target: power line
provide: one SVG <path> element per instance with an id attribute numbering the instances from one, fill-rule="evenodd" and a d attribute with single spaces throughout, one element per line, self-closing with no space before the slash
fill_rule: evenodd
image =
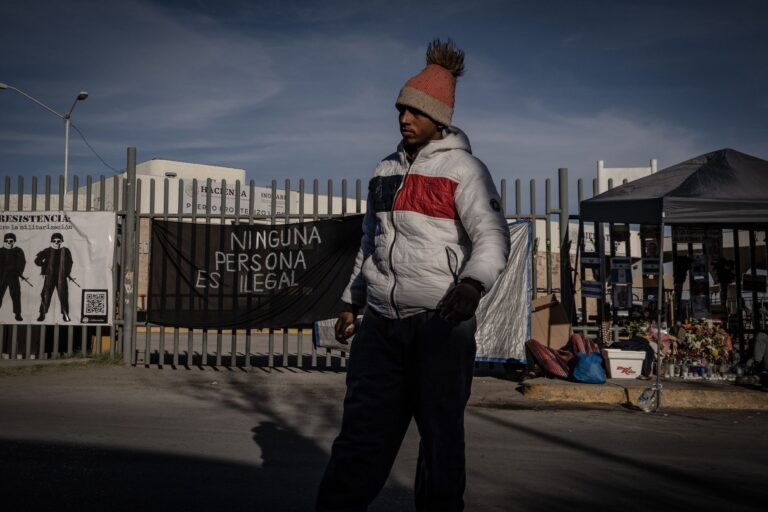
<path id="1" fill-rule="evenodd" d="M 95 150 L 90 144 L 87 140 L 83 133 L 72 123 L 70 125 L 80 136 L 87 146 L 93 153 L 102 163 L 104 165 L 116 173 L 120 173 L 121 171 L 113 167 L 106 162 Z"/>

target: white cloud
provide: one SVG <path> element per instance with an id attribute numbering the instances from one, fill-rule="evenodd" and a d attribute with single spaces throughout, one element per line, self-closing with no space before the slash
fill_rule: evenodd
<path id="1" fill-rule="evenodd" d="M 623 112 L 596 112 L 589 115 L 570 115 L 552 111 L 537 105 L 526 110 L 494 116 L 468 117 L 464 124 L 472 142 L 475 154 L 488 164 L 497 179 L 522 179 L 526 196 L 529 178 L 537 178 L 538 191 L 544 190 L 543 178 L 557 179 L 557 168 L 568 167 L 570 180 L 583 178 L 585 194 L 591 195 L 591 181 L 596 175 L 596 160 L 604 160 L 607 166 L 616 167 L 647 166 L 652 158 L 656 158 L 660 169 L 714 149 L 702 147 L 701 134 L 657 120 L 633 119 Z"/>

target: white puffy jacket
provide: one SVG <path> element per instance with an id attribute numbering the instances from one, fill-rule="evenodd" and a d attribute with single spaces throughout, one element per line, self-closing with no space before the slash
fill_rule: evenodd
<path id="1" fill-rule="evenodd" d="M 361 244 L 350 281 L 341 298 L 346 302 L 360 306 L 366 305 L 387 318 L 402 318 L 433 309 L 452 285 L 469 277 L 482 284 L 485 292 L 489 291 L 504 268 L 509 251 L 509 231 L 500 206 L 500 199 L 487 168 L 473 155 L 466 135 L 458 128 L 450 127 L 445 130 L 443 139 L 429 142 L 408 166 L 402 146 L 379 163 L 370 181 Z"/>

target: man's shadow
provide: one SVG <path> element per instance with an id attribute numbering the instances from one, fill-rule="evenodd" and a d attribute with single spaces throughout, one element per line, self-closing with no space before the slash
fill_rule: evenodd
<path id="1" fill-rule="evenodd" d="M 318 485 L 329 456 L 318 445 L 316 440 L 309 439 L 273 421 L 264 421 L 252 429 L 254 442 L 261 448 L 262 460 L 260 479 L 267 487 L 285 498 L 280 507 L 273 510 L 314 510 L 314 503 Z M 413 510 L 412 492 L 390 481 L 370 507 L 371 512 L 397 510 L 405 511 Z"/>

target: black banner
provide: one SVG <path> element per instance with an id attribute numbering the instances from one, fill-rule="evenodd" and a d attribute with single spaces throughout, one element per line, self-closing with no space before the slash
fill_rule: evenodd
<path id="1" fill-rule="evenodd" d="M 158 325 L 198 328 L 274 328 L 309 325 L 316 320 L 334 318 L 341 310 L 341 295 L 350 277 L 362 232 L 362 214 L 335 219 L 284 225 L 216 225 L 153 220 L 149 288 L 148 321 Z"/>

